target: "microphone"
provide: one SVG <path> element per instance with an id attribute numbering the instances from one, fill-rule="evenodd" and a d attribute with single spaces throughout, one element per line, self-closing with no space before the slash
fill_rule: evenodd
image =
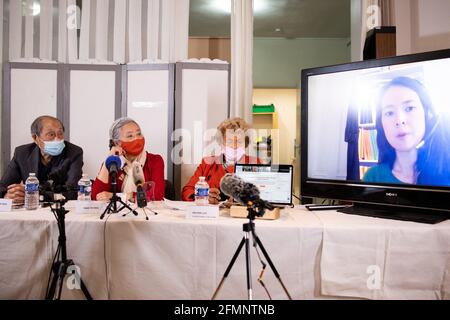
<path id="1" fill-rule="evenodd" d="M 145 183 L 145 179 L 143 171 L 141 166 L 137 163 L 133 165 L 132 171 L 134 184 L 135 184 L 137 188 L 136 195 L 136 201 L 139 208 L 145 208 L 147 205 L 147 201 L 146 194 L 143 188 L 143 184 Z"/>
<path id="2" fill-rule="evenodd" d="M 244 205 L 254 205 L 260 209 L 259 212 L 263 211 L 264 207 L 272 211 L 274 208 L 270 203 L 260 198 L 260 192 L 258 188 L 252 183 L 246 182 L 237 176 L 227 173 L 221 180 L 220 184 L 220 188 L 225 195 L 232 197 L 238 202 Z"/>
<path id="3" fill-rule="evenodd" d="M 133 166 L 132 170 L 134 182 L 137 187 L 143 187 L 141 186 L 145 183 L 145 179 L 144 174 L 142 168 L 139 164 L 135 163 Z"/>
<path id="4" fill-rule="evenodd" d="M 69 186 L 61 185 L 56 184 L 53 180 L 50 179 L 45 182 L 41 183 L 39 187 L 39 193 L 42 197 L 43 198 L 44 206 L 45 208 L 45 203 L 51 203 L 59 201 L 64 202 L 66 201 L 66 197 L 61 193 L 65 192 L 78 191 L 78 189 Z"/>
<path id="5" fill-rule="evenodd" d="M 116 178 L 118 174 L 120 168 L 122 164 L 122 162 L 119 156 L 116 155 L 112 155 L 108 157 L 105 162 L 106 167 L 111 177 Z"/>

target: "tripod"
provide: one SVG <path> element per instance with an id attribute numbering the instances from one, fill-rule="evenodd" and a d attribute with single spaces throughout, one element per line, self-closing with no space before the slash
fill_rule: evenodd
<path id="1" fill-rule="evenodd" d="M 138 213 L 125 203 L 124 203 L 120 197 L 118 197 L 116 192 L 117 186 L 116 176 L 115 175 L 111 175 L 111 186 L 112 192 L 113 194 L 111 200 L 110 198 L 110 202 L 100 217 L 100 220 L 104 218 L 105 214 L 118 213 L 124 209 L 126 208 L 136 216 L 138 215 Z M 117 203 L 118 201 L 122 206 L 119 210 L 118 208 Z"/>
<path id="2" fill-rule="evenodd" d="M 46 293 L 46 300 L 60 300 L 65 277 L 68 273 L 72 273 L 76 275 L 76 271 L 78 268 L 73 260 L 67 258 L 65 223 L 65 216 L 68 211 L 64 207 L 64 200 L 59 200 L 55 202 L 56 208 L 50 207 L 57 221 L 59 230 L 58 245 L 54 260 L 52 264 L 50 277 Z M 80 288 L 87 300 L 93 300 L 81 277 L 79 279 Z"/>
<path id="3" fill-rule="evenodd" d="M 273 272 L 280 283 L 289 300 L 293 300 L 290 295 L 273 263 L 263 245 L 255 231 L 255 225 L 254 221 L 257 213 L 253 204 L 249 203 L 247 206 L 248 216 L 249 222 L 244 224 L 243 225 L 243 229 L 244 235 L 222 278 L 212 297 L 214 301 L 218 294 L 230 272 L 240 252 L 245 244 L 246 268 L 247 286 L 248 296 L 248 300 L 252 300 L 252 292 L 250 247 L 250 235 L 252 236 L 255 249 L 258 245 Z M 263 208 L 259 208 L 259 212 L 263 214 Z"/>

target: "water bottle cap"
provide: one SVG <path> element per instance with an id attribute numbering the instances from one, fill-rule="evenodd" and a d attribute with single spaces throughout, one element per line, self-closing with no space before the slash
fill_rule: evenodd
<path id="1" fill-rule="evenodd" d="M 87 179 L 88 178 L 88 174 L 82 174 L 82 178 L 86 178 Z"/>
<path id="2" fill-rule="evenodd" d="M 34 177 L 37 175 L 34 173 L 30 173 L 29 176 Z"/>
<path id="3" fill-rule="evenodd" d="M 202 176 L 198 178 L 202 181 L 206 180 L 205 179 L 205 178 L 206 177 Z"/>

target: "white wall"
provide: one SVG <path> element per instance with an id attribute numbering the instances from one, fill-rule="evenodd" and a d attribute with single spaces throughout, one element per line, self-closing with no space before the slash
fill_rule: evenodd
<path id="1" fill-rule="evenodd" d="M 446 0 L 396 0 L 395 5 L 395 11 L 397 30 L 397 55 L 445 49 L 450 48 L 450 1 Z"/>
<path id="2" fill-rule="evenodd" d="M 363 47 L 361 39 L 362 35 L 361 36 L 362 24 L 362 5 L 361 0 L 351 0 L 351 61 L 358 61 L 362 60 L 363 52 Z"/>
<path id="3" fill-rule="evenodd" d="M 278 158 L 280 163 L 285 164 L 292 164 L 294 157 L 294 141 L 296 137 L 296 128 L 297 112 L 297 99 L 298 89 L 254 89 L 253 96 L 253 103 L 260 105 L 268 105 L 273 103 L 278 114 L 278 122 L 280 147 L 278 151 Z"/>
<path id="4" fill-rule="evenodd" d="M 254 88 L 298 88 L 299 84 L 301 70 L 307 68 L 337 64 L 346 63 L 350 61 L 351 52 L 349 44 L 350 39 L 332 39 L 304 38 L 294 39 L 272 38 L 254 38 L 253 76 Z"/>
<path id="5" fill-rule="evenodd" d="M 309 78 L 309 87 L 308 130 L 308 176 L 314 178 L 319 178 L 345 180 L 347 173 L 346 169 L 347 163 L 347 144 L 345 141 L 345 131 L 348 107 L 355 96 L 353 91 L 356 74 L 352 73 L 343 72 L 330 75 L 323 75 Z"/>

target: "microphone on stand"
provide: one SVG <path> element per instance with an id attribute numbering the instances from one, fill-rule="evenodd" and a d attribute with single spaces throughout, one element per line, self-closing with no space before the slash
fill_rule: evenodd
<path id="1" fill-rule="evenodd" d="M 147 205 L 147 201 L 146 194 L 143 188 L 143 184 L 145 183 L 145 179 L 144 174 L 142 168 L 139 164 L 135 164 L 132 169 L 133 179 L 137 189 L 136 194 L 136 202 L 139 208 L 145 208 Z"/>
<path id="2" fill-rule="evenodd" d="M 109 173 L 109 174 L 112 178 L 116 178 L 121 167 L 122 163 L 122 162 L 119 156 L 115 155 L 112 155 L 108 157 L 105 162 L 105 165 Z"/>

